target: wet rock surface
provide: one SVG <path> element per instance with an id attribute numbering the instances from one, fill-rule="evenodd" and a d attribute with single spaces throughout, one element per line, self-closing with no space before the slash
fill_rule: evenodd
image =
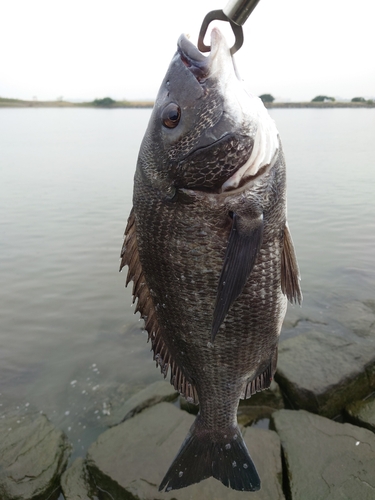
<path id="1" fill-rule="evenodd" d="M 329 315 L 333 318 L 337 319 L 340 323 L 358 336 L 364 338 L 375 339 L 375 301 L 371 300 L 368 300 L 363 302 L 359 301 L 353 301 L 336 304 L 332 311 L 331 310 Z"/>
<path id="2" fill-rule="evenodd" d="M 375 402 L 369 395 L 375 390 L 375 350 L 371 332 L 365 335 L 371 322 L 371 313 L 364 330 L 357 329 L 350 337 L 311 331 L 289 338 L 280 344 L 277 383 L 273 382 L 270 390 L 264 391 L 241 403 L 238 410 L 238 422 L 244 426 L 252 425 L 260 420 L 266 423 L 270 417 L 276 432 L 247 426 L 243 429 L 244 437 L 262 481 L 261 491 L 251 494 L 253 498 L 272 500 L 279 499 L 298 500 L 375 499 L 375 435 L 366 429 L 349 424 L 342 424 L 329 419 L 341 414 L 356 424 L 373 430 Z M 121 410 L 122 420 L 127 415 L 126 420 L 105 432 L 90 448 L 86 458 L 90 481 L 101 491 L 100 498 L 155 500 L 165 498 L 181 500 L 201 498 L 230 499 L 243 498 L 243 493 L 226 488 L 218 481 L 212 478 L 186 488 L 169 492 L 158 492 L 158 487 L 193 421 L 198 407 L 185 404 L 181 397 L 179 404 L 160 402 L 175 397 L 174 389 L 154 384 L 128 401 Z M 311 412 L 282 409 L 284 404 L 295 409 L 304 408 Z M 284 471 L 281 466 L 280 452 L 281 448 L 285 458 Z M 350 327 L 354 328 L 355 321 L 351 320 Z"/>
<path id="3" fill-rule="evenodd" d="M 62 475 L 61 480 L 61 487 L 65 500 L 97 500 L 97 496 L 89 484 L 89 478 L 84 459 L 79 456 L 73 463 Z"/>
<path id="4" fill-rule="evenodd" d="M 358 300 L 343 300 L 341 296 L 339 301 L 335 296 L 329 296 L 324 306 L 316 304 L 313 306 L 304 303 L 302 307 L 289 306 L 283 324 L 282 339 L 293 337 L 316 330 L 329 335 L 341 335 L 354 341 L 362 339 L 375 341 L 375 300 L 369 300 L 362 301 Z"/>
<path id="5" fill-rule="evenodd" d="M 255 394 L 250 398 L 245 400 L 241 400 L 240 403 L 237 414 L 238 423 L 241 425 L 246 426 L 252 425 L 263 419 L 269 419 L 274 411 L 284 408 L 284 401 L 278 384 L 273 380 L 269 389 Z"/>
<path id="6" fill-rule="evenodd" d="M 66 466 L 71 450 L 70 446 L 64 434 L 55 428 L 44 415 L 8 416 L 0 420 L 0 499 L 5 500 L 36 500 L 53 499 L 58 497 L 60 477 Z"/>
<path id="7" fill-rule="evenodd" d="M 362 401 L 358 401 L 348 405 L 345 411 L 348 420 L 357 425 L 367 428 L 375 433 L 375 395 L 371 395 L 373 396 Z"/>
<path id="8" fill-rule="evenodd" d="M 338 423 L 323 417 L 303 411 L 280 410 L 274 413 L 272 419 L 277 432 L 280 437 L 285 459 L 289 488 L 289 495 L 292 500 L 352 500 L 356 499 L 371 500 L 375 499 L 375 435 L 366 429 L 347 424 Z"/>
<path id="9" fill-rule="evenodd" d="M 87 466 L 92 479 L 100 490 L 107 491 L 114 499 L 133 498 L 147 500 L 167 498 L 182 500 L 193 499 L 240 499 L 245 494 L 227 488 L 213 478 L 180 490 L 174 490 L 168 493 L 158 491 L 159 485 L 194 420 L 193 416 L 167 403 L 162 403 L 146 410 L 138 415 L 107 431 L 90 447 L 87 457 Z M 262 490 L 251 495 L 257 499 L 280 500 L 284 499 L 281 484 L 282 472 L 281 468 L 280 443 L 276 433 L 268 430 L 249 428 L 244 430 L 244 437 L 262 480 Z"/>
<path id="10" fill-rule="evenodd" d="M 354 499 L 375 500 L 375 462 L 375 339 L 373 333 L 373 312 L 370 306 L 356 303 L 349 308 L 358 310 L 358 318 L 343 314 L 342 319 L 349 331 L 330 333 L 319 329 L 318 319 L 290 320 L 290 336 L 280 343 L 278 369 L 271 388 L 241 402 L 238 411 L 238 420 L 243 429 L 244 438 L 261 478 L 261 490 L 250 495 L 256 500 L 329 500 Z M 158 487 L 191 426 L 199 407 L 185 402 L 167 381 L 160 380 L 132 395 L 122 404 L 124 397 L 114 403 L 107 394 L 101 415 L 102 434 L 93 435 L 87 456 L 78 458 L 65 470 L 71 448 L 63 432 L 58 431 L 45 416 L 35 412 L 30 416 L 30 407 L 24 416 L 3 416 L 0 420 L 0 500 L 112 500 L 135 499 L 139 500 L 236 499 L 244 498 L 244 494 L 227 488 L 212 478 L 180 490 L 159 493 Z M 351 424 L 342 424 L 330 419 L 337 416 Z M 274 430 L 267 429 L 270 419 Z M 78 381 L 70 383 L 73 391 Z M 97 392 L 99 386 L 95 385 L 92 391 Z M 282 467 L 281 450 L 285 459 Z"/>
<path id="11" fill-rule="evenodd" d="M 179 395 L 168 381 L 161 380 L 163 381 L 156 382 L 150 385 L 130 398 L 120 407 L 113 411 L 111 415 L 106 418 L 106 424 L 110 426 L 116 425 L 134 416 L 135 414 L 139 413 L 145 409 L 161 402 L 169 402 L 175 400 Z"/>
<path id="12" fill-rule="evenodd" d="M 339 414 L 347 404 L 368 396 L 375 388 L 375 346 L 373 342 L 360 339 L 356 341 L 333 335 L 325 335 L 315 331 L 292 338 L 280 343 L 278 366 L 275 378 L 291 404 L 297 409 L 303 409 L 332 418 Z"/>

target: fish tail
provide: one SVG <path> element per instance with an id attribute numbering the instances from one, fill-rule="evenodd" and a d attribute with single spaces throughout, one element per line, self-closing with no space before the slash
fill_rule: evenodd
<path id="1" fill-rule="evenodd" d="M 219 480 L 226 486 L 239 491 L 256 491 L 260 489 L 260 480 L 254 464 L 250 456 L 240 431 L 237 425 L 220 431 L 207 429 L 203 425 L 199 415 L 191 428 L 180 449 L 159 487 L 159 491 L 166 490 L 179 489 L 201 481 L 212 476 Z"/>

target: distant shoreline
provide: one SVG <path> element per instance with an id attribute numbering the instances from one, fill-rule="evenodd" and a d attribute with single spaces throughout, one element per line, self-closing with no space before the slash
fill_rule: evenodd
<path id="1" fill-rule="evenodd" d="M 275 108 L 375 108 L 375 102 L 370 103 L 364 102 L 347 102 L 335 101 L 333 102 L 282 102 L 264 103 L 266 108 L 270 109 Z"/>
<path id="2" fill-rule="evenodd" d="M 93 102 L 88 102 L 74 103 L 66 101 L 42 101 L 34 100 L 30 101 L 4 98 L 0 98 L 0 108 L 73 108 L 116 109 L 122 108 L 131 109 L 153 108 L 154 101 L 117 101 L 107 106 L 98 105 Z M 350 102 L 331 101 L 327 102 L 272 102 L 274 103 L 265 102 L 265 107 L 269 109 L 280 108 L 375 108 L 375 102 L 370 103 L 366 102 Z"/>
<path id="3" fill-rule="evenodd" d="M 26 107 L 41 108 L 93 108 L 97 109 L 126 108 L 152 108 L 155 103 L 152 101 L 115 101 L 112 105 L 104 106 L 98 105 L 93 102 L 83 102 L 75 103 L 67 101 L 43 101 L 33 100 L 29 101 L 25 100 L 2 98 L 0 96 L 0 107 L 4 107 L 8 108 L 13 107 L 22 108 Z"/>

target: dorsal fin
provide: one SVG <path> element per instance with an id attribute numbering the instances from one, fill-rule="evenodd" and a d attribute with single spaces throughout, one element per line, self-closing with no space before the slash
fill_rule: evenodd
<path id="1" fill-rule="evenodd" d="M 145 328 L 148 333 L 148 341 L 151 340 L 153 353 L 153 358 L 156 362 L 156 366 L 160 366 L 161 371 L 165 379 L 170 367 L 171 371 L 171 384 L 191 403 L 198 404 L 198 397 L 195 387 L 185 377 L 181 369 L 172 358 L 163 339 L 162 330 L 158 322 L 157 312 L 154 306 L 153 300 L 143 272 L 139 256 L 136 234 L 136 230 L 134 210 L 132 208 L 125 231 L 125 235 L 120 257 L 121 257 L 120 272 L 127 264 L 128 270 L 126 282 L 126 286 L 133 280 L 133 304 L 137 298 L 137 302 L 135 312 L 139 311 L 145 322 Z"/>

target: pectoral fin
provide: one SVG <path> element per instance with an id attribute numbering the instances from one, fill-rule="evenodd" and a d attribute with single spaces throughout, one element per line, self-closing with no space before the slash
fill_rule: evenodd
<path id="1" fill-rule="evenodd" d="M 300 275 L 296 256 L 293 243 L 288 225 L 287 223 L 284 230 L 284 242 L 281 261 L 281 289 L 291 303 L 295 302 L 302 303 L 302 294 L 300 286 Z"/>
<path id="2" fill-rule="evenodd" d="M 225 256 L 222 271 L 220 276 L 214 313 L 211 337 L 213 341 L 230 307 L 242 291 L 245 284 L 254 266 L 257 255 L 262 243 L 263 227 L 263 214 L 255 219 L 248 219 L 233 213 L 233 222 Z"/>

